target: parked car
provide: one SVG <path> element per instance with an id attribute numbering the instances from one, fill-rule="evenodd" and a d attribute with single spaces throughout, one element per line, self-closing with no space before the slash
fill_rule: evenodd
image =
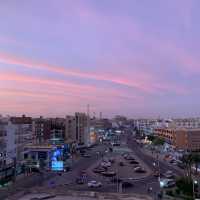
<path id="1" fill-rule="evenodd" d="M 103 176 L 112 177 L 116 175 L 116 172 L 112 171 L 103 171 L 105 172 L 101 172 L 101 173 Z"/>
<path id="2" fill-rule="evenodd" d="M 106 169 L 102 167 L 96 167 L 98 168 L 94 168 L 93 171 L 95 173 L 101 173 L 106 171 Z"/>
<path id="3" fill-rule="evenodd" d="M 176 165 L 177 163 L 177 161 L 173 159 L 169 161 L 170 163 L 171 164 Z"/>
<path id="4" fill-rule="evenodd" d="M 129 161 L 130 159 L 130 161 L 134 161 L 136 159 L 132 156 L 128 156 L 124 158 Z"/>
<path id="5" fill-rule="evenodd" d="M 81 155 L 85 158 L 90 158 L 91 156 L 92 155 L 86 154 Z"/>
<path id="6" fill-rule="evenodd" d="M 64 170 L 66 172 L 71 171 L 71 167 L 70 166 L 66 166 Z"/>
<path id="7" fill-rule="evenodd" d="M 168 188 L 173 187 L 176 185 L 175 181 L 172 179 L 161 179 L 160 182 L 160 186 L 164 188 Z"/>
<path id="8" fill-rule="evenodd" d="M 105 161 L 101 162 L 101 166 L 104 167 L 111 167 L 111 162 L 103 162 Z"/>
<path id="9" fill-rule="evenodd" d="M 102 186 L 102 183 L 100 182 L 98 182 L 94 180 L 89 182 L 88 181 L 88 185 L 87 183 L 88 187 L 93 188 L 97 188 Z"/>
<path id="10" fill-rule="evenodd" d="M 132 160 L 128 163 L 133 164 L 139 164 L 139 162 L 134 160 Z"/>
<path id="11" fill-rule="evenodd" d="M 134 168 L 134 172 L 139 173 L 146 173 L 146 172 L 143 168 L 139 167 L 135 167 L 137 168 Z"/>
<path id="12" fill-rule="evenodd" d="M 124 166 L 125 165 L 124 162 L 120 161 L 122 162 L 119 162 L 119 166 Z"/>
<path id="13" fill-rule="evenodd" d="M 84 184 L 84 182 L 82 178 L 78 177 L 76 180 L 76 183 L 79 184 Z"/>
<path id="14" fill-rule="evenodd" d="M 133 183 L 125 181 L 126 182 L 122 182 L 122 188 L 129 188 L 134 186 Z"/>
<path id="15" fill-rule="evenodd" d="M 168 171 L 162 175 L 166 178 L 169 179 L 175 178 L 174 177 L 174 176 L 173 172 L 169 170 L 170 171 Z"/>
<path id="16" fill-rule="evenodd" d="M 176 186 L 176 182 L 174 180 L 170 180 L 170 182 L 169 180 L 165 187 L 169 188 L 174 187 Z"/>

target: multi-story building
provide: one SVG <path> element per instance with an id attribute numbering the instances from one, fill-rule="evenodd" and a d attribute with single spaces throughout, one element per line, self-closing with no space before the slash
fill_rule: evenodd
<path id="1" fill-rule="evenodd" d="M 65 119 L 63 118 L 51 118 L 50 120 L 49 118 L 50 126 L 50 138 L 51 144 L 59 144 L 64 143 L 65 137 Z"/>
<path id="2" fill-rule="evenodd" d="M 76 127 L 75 136 L 73 136 L 73 137 L 78 144 L 84 144 L 87 139 L 89 132 L 89 117 L 84 113 L 77 113 L 79 112 L 75 113 L 75 121 Z"/>
<path id="3" fill-rule="evenodd" d="M 179 129 L 173 128 L 158 128 L 160 129 L 155 129 L 155 134 L 160 137 L 164 139 L 165 139 L 165 141 L 171 144 L 176 148 L 179 149 L 183 149 L 189 151 L 200 151 L 200 129 L 195 129 L 177 128 Z"/>
<path id="4" fill-rule="evenodd" d="M 65 140 L 67 141 L 71 140 L 75 142 L 76 140 L 76 136 L 75 138 L 76 134 L 76 121 L 75 116 L 68 116 L 70 115 L 66 116 L 65 127 Z"/>
<path id="5" fill-rule="evenodd" d="M 15 136 L 16 152 L 16 160 L 19 162 L 23 161 L 25 152 L 25 150 L 24 150 L 26 145 L 29 145 L 33 143 L 33 134 L 32 123 L 32 119 L 31 117 L 27 117 L 24 115 L 21 117 L 11 117 L 7 128 L 7 134 L 11 136 L 12 134 L 14 138 Z"/>
<path id="6" fill-rule="evenodd" d="M 154 132 L 156 136 L 157 136 L 163 139 L 167 142 L 173 145 L 175 144 L 175 131 L 176 131 L 175 129 L 165 128 L 155 128 Z"/>
<path id="7" fill-rule="evenodd" d="M 200 118 L 187 118 L 183 119 L 174 119 L 173 122 L 177 128 L 181 128 L 194 129 L 192 128 L 196 129 L 200 128 Z"/>
<path id="8" fill-rule="evenodd" d="M 105 118 L 101 119 L 96 119 L 92 121 L 92 123 L 95 128 L 95 129 L 100 130 L 105 130 L 113 128 L 112 127 L 112 123 L 109 119 Z M 117 123 L 116 121 L 116 127 L 117 127 L 121 126 L 117 124 Z"/>
<path id="9" fill-rule="evenodd" d="M 48 143 L 50 139 L 50 133 L 51 129 L 50 122 L 49 120 L 45 119 L 42 117 L 38 118 L 37 118 L 33 120 L 33 130 L 34 140 L 36 144 L 41 144 Z"/>
<path id="10" fill-rule="evenodd" d="M 6 154 L 7 156 L 6 149 L 6 135 L 5 124 L 4 122 L 0 122 L 0 168 L 2 168 L 6 163 Z"/>

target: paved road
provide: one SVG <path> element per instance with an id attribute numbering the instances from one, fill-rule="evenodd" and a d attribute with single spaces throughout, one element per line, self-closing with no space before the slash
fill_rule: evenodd
<path id="1" fill-rule="evenodd" d="M 143 150 L 131 136 L 128 136 L 127 140 L 128 142 L 128 146 L 143 160 L 149 167 L 153 169 L 153 162 L 156 160 L 154 159 L 149 155 L 145 154 Z M 180 176 L 184 175 L 182 171 L 175 168 L 168 163 L 163 161 L 164 162 L 159 162 L 160 166 L 161 173 L 164 173 L 169 170 L 173 171 L 175 175 Z"/>
<path id="2" fill-rule="evenodd" d="M 86 184 L 82 185 L 79 185 L 75 184 L 75 180 L 78 174 L 81 170 L 89 168 L 91 165 L 95 165 L 93 164 L 98 161 L 98 158 L 95 152 L 98 151 L 105 151 L 106 147 L 107 146 L 99 146 L 92 150 L 91 153 L 92 157 L 90 158 L 84 158 L 79 161 L 75 166 L 74 164 L 73 170 L 72 172 L 64 174 L 61 176 L 57 176 L 44 184 L 47 186 L 50 185 L 51 181 L 55 182 L 55 185 L 62 185 L 68 183 L 72 183 L 65 187 L 65 188 L 81 191 L 89 190 L 107 192 L 117 192 L 117 184 L 112 184 L 108 178 L 106 179 L 101 176 L 88 176 L 88 180 L 95 180 L 100 181 L 104 184 L 101 188 L 93 189 L 88 188 Z M 156 189 L 154 190 L 159 189 L 158 180 L 154 177 L 150 175 L 150 176 L 144 178 L 138 181 L 132 181 L 134 184 L 134 188 L 124 189 L 123 192 L 128 193 L 137 192 L 135 193 L 145 194 L 147 193 L 147 189 L 150 185 Z M 145 155 L 143 156 L 140 155 L 138 146 L 132 148 L 133 146 L 131 142 L 130 144 L 130 140 L 127 145 L 128 146 L 134 150 L 135 154 L 149 166 L 152 168 L 152 160 L 148 158 L 148 162 L 146 162 L 146 158 Z M 121 137 L 121 141 L 123 144 L 127 143 L 127 137 L 128 136 L 124 137 L 125 136 Z"/>
<path id="3" fill-rule="evenodd" d="M 106 192 L 117 192 L 117 185 L 115 184 L 111 184 L 110 180 L 109 179 L 105 180 L 101 179 L 104 177 L 100 176 L 98 177 L 100 178 L 95 177 L 90 174 L 88 175 L 87 179 L 90 180 L 97 180 L 103 182 L 103 188 L 93 189 L 88 188 L 86 184 L 82 185 L 79 185 L 75 184 L 75 180 L 78 175 L 79 175 L 80 171 L 85 170 L 89 168 L 100 159 L 96 153 L 97 151 L 104 152 L 108 145 L 99 145 L 90 150 L 88 150 L 88 153 L 92 156 L 89 158 L 81 158 L 76 162 L 73 165 L 73 170 L 69 172 L 65 173 L 62 174 L 62 176 L 56 175 L 50 179 L 46 181 L 44 181 L 43 186 L 48 187 L 59 187 L 59 185 L 66 185 L 66 189 L 70 189 L 74 190 L 83 191 L 90 190 Z M 134 183 L 134 187 L 128 189 L 124 189 L 123 192 L 127 193 L 131 193 L 133 192 L 141 194 L 147 194 L 147 190 L 150 185 L 153 189 L 153 192 L 157 192 L 160 190 L 158 180 L 159 179 L 153 176 L 154 175 L 149 175 L 149 176 L 137 181 L 131 181 Z M 149 155 L 145 154 L 143 150 L 135 141 L 131 136 L 127 134 L 126 136 L 121 137 L 121 141 L 124 145 L 126 142 L 128 147 L 133 150 L 137 157 L 139 157 L 149 168 L 153 170 L 153 163 L 154 159 Z M 176 174 L 181 176 L 181 172 L 177 170 L 172 167 L 167 163 L 161 163 L 160 161 L 160 165 L 161 173 L 167 172 L 165 171 L 170 170 L 171 170 Z M 155 195 L 156 194 L 152 193 L 151 196 Z"/>
<path id="4" fill-rule="evenodd" d="M 43 183 L 44 186 L 48 186 L 52 185 L 52 182 L 54 186 L 58 185 L 69 184 L 73 183 L 74 184 L 77 177 L 82 170 L 85 170 L 90 167 L 93 163 L 97 162 L 97 161 L 99 158 L 96 152 L 98 151 L 101 152 L 105 152 L 106 146 L 104 145 L 101 145 L 97 146 L 92 149 L 86 152 L 92 156 L 89 158 L 80 158 L 77 162 L 73 164 L 72 171 L 66 172 L 67 173 L 62 173 L 62 176 L 60 176 L 58 175 L 47 181 Z M 93 177 L 87 177 L 90 179 Z"/>

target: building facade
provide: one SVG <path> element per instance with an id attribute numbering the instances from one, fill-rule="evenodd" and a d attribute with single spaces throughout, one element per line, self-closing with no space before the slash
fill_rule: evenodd
<path id="1" fill-rule="evenodd" d="M 76 121 L 75 116 L 68 116 L 70 115 L 66 116 L 65 127 L 65 140 L 67 141 L 71 140 L 75 142 L 76 140 L 76 136 L 75 138 L 76 134 Z"/>
<path id="2" fill-rule="evenodd" d="M 30 145 L 33 144 L 33 132 L 32 119 L 31 117 L 27 117 L 24 115 L 21 117 L 11 117 L 10 120 L 7 131 L 10 132 L 9 135 L 15 134 L 16 154 L 16 158 L 17 162 L 20 162 L 24 160 L 25 148 L 26 145 Z"/>
<path id="3" fill-rule="evenodd" d="M 50 133 L 51 129 L 50 122 L 48 119 L 44 119 L 43 117 L 40 117 L 33 120 L 33 132 L 35 144 L 41 144 L 48 143 L 50 139 Z"/>
<path id="4" fill-rule="evenodd" d="M 200 129 L 188 129 L 182 128 L 176 129 L 158 128 L 160 129 L 155 129 L 155 134 L 159 137 L 165 139 L 165 141 L 171 144 L 177 149 L 182 149 L 188 151 L 200 151 Z"/>
<path id="5" fill-rule="evenodd" d="M 173 122 L 177 128 L 181 128 L 192 129 L 196 129 L 200 128 L 200 118 L 185 118 L 183 119 L 174 119 Z"/>
<path id="6" fill-rule="evenodd" d="M 75 123 L 76 125 L 75 136 L 72 137 L 76 139 L 74 140 L 79 144 L 85 144 L 85 143 L 87 136 L 89 133 L 88 126 L 89 128 L 88 116 L 84 113 L 77 113 L 79 112 L 75 113 Z"/>

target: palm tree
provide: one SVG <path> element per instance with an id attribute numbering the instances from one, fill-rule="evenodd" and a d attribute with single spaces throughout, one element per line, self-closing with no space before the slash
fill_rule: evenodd
<path id="1" fill-rule="evenodd" d="M 198 165 L 200 162 L 200 154 L 198 153 L 192 153 L 192 157 L 193 163 L 195 166 L 195 172 L 197 175 L 198 169 Z"/>
<path id="2" fill-rule="evenodd" d="M 186 178 L 188 178 L 190 181 L 192 177 L 192 168 L 193 158 L 192 154 L 186 154 L 182 156 L 181 160 L 185 167 L 184 166 L 185 170 L 185 174 Z"/>

